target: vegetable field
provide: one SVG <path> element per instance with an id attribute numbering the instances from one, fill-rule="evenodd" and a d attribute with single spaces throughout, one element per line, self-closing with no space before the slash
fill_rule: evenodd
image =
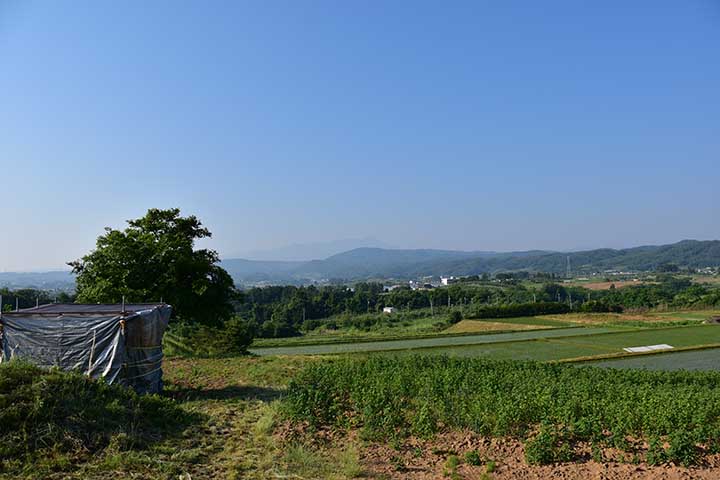
<path id="1" fill-rule="evenodd" d="M 591 445 L 595 453 L 608 446 L 632 453 L 652 464 L 670 461 L 686 465 L 697 463 L 703 455 L 720 450 L 720 372 L 659 372 L 587 368 L 526 362 L 416 355 L 404 357 L 372 356 L 365 359 L 346 358 L 309 365 L 292 380 L 282 408 L 295 421 L 306 421 L 315 427 L 358 428 L 367 439 L 390 440 L 413 435 L 428 438 L 441 431 L 469 429 L 484 435 L 515 437 L 524 440 L 526 458 L 531 464 L 573 460 L 578 444 Z"/>

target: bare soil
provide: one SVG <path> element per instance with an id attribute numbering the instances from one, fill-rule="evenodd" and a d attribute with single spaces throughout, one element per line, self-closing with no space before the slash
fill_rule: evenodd
<path id="1" fill-rule="evenodd" d="M 672 480 L 687 479 L 720 479 L 720 454 L 706 457 L 702 466 L 686 468 L 672 464 L 653 466 L 643 463 L 634 463 L 630 455 L 611 449 L 605 449 L 602 454 L 606 462 L 600 463 L 592 460 L 589 446 L 577 446 L 576 452 L 582 460 L 577 462 L 542 466 L 528 465 L 525 460 L 523 446 L 519 441 L 511 439 L 492 439 L 465 432 L 442 434 L 431 441 L 427 441 L 411 438 L 395 448 L 383 443 L 369 443 L 360 450 L 361 461 L 368 478 L 428 480 L 450 478 L 471 479 L 487 478 L 500 480 L 589 479 L 625 480 L 634 479 Z M 476 450 L 482 460 L 480 465 L 470 465 L 464 460 L 466 452 Z M 448 468 L 448 457 L 456 455 L 460 461 L 454 472 Z M 488 472 L 488 462 L 494 462 L 492 471 Z"/>
<path id="2" fill-rule="evenodd" d="M 479 332 L 502 331 L 514 330 L 512 331 L 548 329 L 554 327 L 542 325 L 519 324 L 477 320 L 463 320 L 458 323 L 444 330 L 444 333 L 464 333 Z"/>
<path id="3" fill-rule="evenodd" d="M 638 281 L 629 280 L 627 281 L 603 282 L 582 283 L 578 285 L 590 290 L 606 290 L 610 289 L 611 285 L 615 285 L 616 288 L 621 288 L 634 285 L 640 285 L 648 282 Z"/>

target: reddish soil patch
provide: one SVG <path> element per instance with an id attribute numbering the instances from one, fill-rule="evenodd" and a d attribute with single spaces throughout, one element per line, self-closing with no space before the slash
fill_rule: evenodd
<path id="1" fill-rule="evenodd" d="M 720 479 L 720 455 L 707 456 L 704 460 L 705 464 L 701 467 L 687 468 L 671 465 L 651 466 L 643 463 L 633 464 L 630 457 L 612 449 L 603 450 L 604 459 L 616 459 L 603 464 L 592 460 L 589 446 L 579 446 L 576 450 L 582 461 L 545 466 L 528 465 L 525 460 L 523 447 L 520 442 L 510 439 L 491 439 L 468 433 L 451 433 L 442 435 L 429 442 L 411 438 L 396 448 L 376 443 L 366 445 L 361 451 L 361 458 L 367 476 L 371 478 L 427 480 L 450 478 L 447 461 L 451 455 L 455 455 L 461 460 L 455 471 L 456 478 L 471 479 L 489 478 L 499 480 L 590 479 L 624 480 L 635 479 L 671 480 L 688 479 Z M 482 460 L 482 465 L 474 466 L 464 461 L 465 453 L 476 450 Z M 490 460 L 494 462 L 494 470 L 489 474 L 487 464 Z"/>

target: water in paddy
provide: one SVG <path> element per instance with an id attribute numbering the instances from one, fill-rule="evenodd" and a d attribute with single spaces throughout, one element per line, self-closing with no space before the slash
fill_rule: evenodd
<path id="1" fill-rule="evenodd" d="M 657 370 L 707 370 L 720 371 L 720 348 L 689 351 L 673 352 L 610 360 L 606 360 L 583 363 L 583 365 L 590 365 L 604 367 L 625 369 L 630 368 Z"/>
<path id="2" fill-rule="evenodd" d="M 525 331 L 509 333 L 438 337 L 416 339 L 364 342 L 341 344 L 311 345 L 279 347 L 257 348 L 249 350 L 254 354 L 261 355 L 306 355 L 350 353 L 443 347 L 464 346 L 549 338 L 556 338 L 613 332 L 618 330 L 616 329 L 602 327 L 580 328 L 575 327 L 544 330 Z"/>

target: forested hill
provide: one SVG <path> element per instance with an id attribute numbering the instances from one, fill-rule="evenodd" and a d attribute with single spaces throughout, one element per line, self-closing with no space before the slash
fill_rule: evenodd
<path id="1" fill-rule="evenodd" d="M 303 284 L 314 280 L 335 279 L 347 281 L 384 278 L 411 279 L 428 275 L 453 275 L 458 276 L 521 270 L 564 273 L 569 256 L 573 273 L 578 274 L 608 270 L 650 271 L 663 264 L 674 264 L 680 267 L 693 267 L 720 266 L 720 241 L 703 241 L 687 240 L 675 244 L 658 246 L 645 246 L 627 249 L 600 249 L 567 253 L 563 252 L 533 251 L 499 253 L 495 252 L 471 252 L 440 250 L 409 250 L 374 248 L 358 248 L 320 260 L 306 261 L 261 261 L 238 259 L 226 259 L 221 264 L 233 277 L 238 284 L 251 284 L 262 282 L 277 284 Z M 31 287 L 46 289 L 72 290 L 75 277 L 69 272 L 23 273 L 0 273 L 0 287 L 20 288 Z"/>
<path id="2" fill-rule="evenodd" d="M 222 264 L 239 282 L 266 281 L 298 283 L 310 279 L 337 279 L 356 280 L 372 278 L 413 278 L 426 275 L 466 275 L 518 270 L 526 270 L 559 273 L 565 273 L 568 256 L 574 273 L 592 272 L 614 269 L 619 270 L 650 271 L 663 264 L 674 264 L 680 267 L 720 266 L 720 241 L 704 241 L 686 240 L 670 245 L 637 247 L 626 249 L 600 249 L 567 253 L 563 252 L 533 251 L 501 253 L 493 252 L 470 252 L 439 250 L 404 250 L 373 248 L 360 248 L 332 256 L 326 259 L 306 262 L 284 262 L 280 265 L 276 263 L 229 260 Z"/>

